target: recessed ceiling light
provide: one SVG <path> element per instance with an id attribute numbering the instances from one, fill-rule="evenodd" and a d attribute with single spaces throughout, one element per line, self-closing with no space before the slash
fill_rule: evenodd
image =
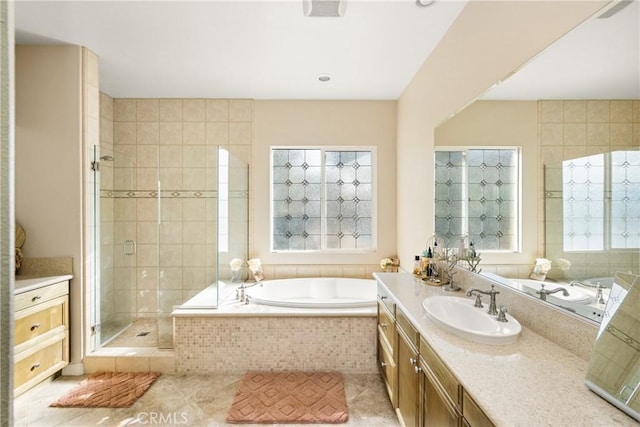
<path id="1" fill-rule="evenodd" d="M 331 76 L 327 74 L 322 74 L 318 76 L 318 80 L 321 82 L 327 82 L 331 80 Z"/>

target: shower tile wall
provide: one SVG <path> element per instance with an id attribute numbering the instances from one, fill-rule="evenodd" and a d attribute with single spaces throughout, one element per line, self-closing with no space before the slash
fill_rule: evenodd
<path id="1" fill-rule="evenodd" d="M 612 151 L 629 149 L 640 145 L 640 100 L 551 100 L 538 102 L 539 149 L 539 164 L 541 169 L 539 173 L 539 208 L 538 219 L 544 221 L 544 164 Z M 603 253 L 583 255 L 571 260 L 573 269 L 584 269 L 582 276 L 596 277 L 617 271 L 616 264 L 621 261 L 627 266 L 633 261 L 637 272 L 639 260 L 636 253 L 610 255 L 610 272 L 589 271 L 594 257 L 598 257 L 597 264 L 602 265 Z M 539 228 L 539 253 L 545 253 L 545 223 L 541 222 Z"/>
<path id="2" fill-rule="evenodd" d="M 114 225 L 120 223 L 122 232 L 127 234 L 126 239 L 136 240 L 135 271 L 129 288 L 135 293 L 132 313 L 134 317 L 155 317 L 157 313 L 170 314 L 174 305 L 179 305 L 213 282 L 215 278 L 216 242 L 216 208 L 215 199 L 217 180 L 217 145 L 221 146 L 243 160 L 249 162 L 253 132 L 253 100 L 198 99 L 112 99 L 103 94 L 104 103 L 112 103 L 113 118 L 112 127 L 114 158 L 123 155 L 135 165 L 130 175 L 120 178 L 121 174 L 115 174 L 114 188 L 131 191 L 131 197 L 113 198 Z M 106 135 L 103 139 L 103 156 L 110 145 Z M 117 277 L 116 282 L 128 283 L 128 278 Z M 109 127 L 109 119 L 105 116 L 102 126 Z M 103 169 L 103 177 L 109 173 Z M 161 221 L 158 228 L 158 213 Z"/>

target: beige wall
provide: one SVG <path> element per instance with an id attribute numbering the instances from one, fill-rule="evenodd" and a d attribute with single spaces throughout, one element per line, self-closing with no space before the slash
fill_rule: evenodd
<path id="1" fill-rule="evenodd" d="M 71 364 L 78 363 L 82 357 L 83 257 L 83 164 L 83 140 L 83 52 L 80 46 L 16 46 L 16 204 L 16 221 L 24 227 L 27 237 L 23 249 L 25 257 L 73 256 L 73 277 L 70 294 Z"/>
<path id="2" fill-rule="evenodd" d="M 415 182 L 431 182 L 433 170 L 434 129 L 452 115 L 470 103 L 494 84 L 504 78 L 554 41 L 605 5 L 606 1 L 528 2 L 495 2 L 471 1 L 465 7 L 438 45 L 419 70 L 398 101 L 398 145 L 397 149 L 398 175 L 398 247 L 401 263 L 408 266 L 414 254 L 421 250 L 433 233 L 433 189 L 427 185 L 419 198 L 415 198 Z"/>
<path id="3" fill-rule="evenodd" d="M 251 241 L 250 256 L 260 257 L 265 264 L 323 264 L 329 266 L 335 264 L 361 264 L 363 273 L 367 269 L 366 265 L 378 265 L 379 259 L 396 254 L 396 101 L 264 101 L 256 100 L 255 105 L 255 137 L 252 156 L 251 175 Z M 296 254 L 274 253 L 270 252 L 270 169 L 270 146 L 314 146 L 318 145 L 331 146 L 347 146 L 362 145 L 375 147 L 377 158 L 377 250 L 371 253 L 321 254 Z M 296 275 L 291 270 L 288 275 Z"/>
<path id="4" fill-rule="evenodd" d="M 498 267 L 489 268 L 491 264 L 509 265 L 512 270 L 510 277 L 518 273 L 517 265 L 522 263 L 524 270 L 530 269 L 538 255 L 537 209 L 538 161 L 538 118 L 536 101 L 477 101 L 435 129 L 435 146 L 521 146 L 522 164 L 522 253 L 497 254 L 481 253 L 483 271 L 497 272 Z"/>

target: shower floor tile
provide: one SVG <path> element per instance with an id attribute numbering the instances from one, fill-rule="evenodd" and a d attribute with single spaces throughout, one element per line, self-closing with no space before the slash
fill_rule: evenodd
<path id="1" fill-rule="evenodd" d="M 150 318 L 139 318 L 133 320 L 132 324 L 118 336 L 104 346 L 105 347 L 158 347 L 158 329 L 156 319 Z"/>
<path id="2" fill-rule="evenodd" d="M 86 426 L 90 425 L 111 426 L 137 425 L 144 424 L 208 426 L 227 426 L 225 419 L 242 375 L 170 375 L 164 374 L 157 381 L 131 408 L 112 409 L 100 408 L 96 409 L 78 408 L 49 408 L 49 404 L 78 384 L 84 377 L 61 377 L 53 381 L 43 383 L 14 400 L 14 425 L 21 427 Z M 345 424 L 349 426 L 377 427 L 398 426 L 399 424 L 382 382 L 378 375 L 344 375 L 346 397 L 349 410 L 349 421 Z"/>

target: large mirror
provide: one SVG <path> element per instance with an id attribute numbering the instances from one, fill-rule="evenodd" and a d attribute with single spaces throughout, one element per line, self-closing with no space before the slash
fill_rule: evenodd
<path id="1" fill-rule="evenodd" d="M 509 256 L 510 266 L 488 253 L 484 253 L 478 269 L 486 277 L 597 322 L 602 322 L 614 275 L 618 272 L 640 274 L 640 151 L 640 5 L 639 1 L 618 1 L 566 35 L 456 116 L 466 116 L 466 137 L 455 139 L 465 133 L 442 129 L 444 143 L 440 142 L 436 131 L 436 145 L 491 145 L 491 133 L 486 131 L 488 114 L 478 114 L 483 110 L 499 111 L 495 106 L 485 107 L 493 101 L 513 102 L 514 107 L 495 128 L 511 128 L 512 145 L 520 145 L 517 139 L 527 131 L 535 140 L 536 148 L 523 148 L 523 233 L 526 241 L 535 243 Z M 535 103 L 534 119 L 522 126 L 514 125 L 525 102 Z M 529 277 L 537 259 L 551 261 L 550 268 L 534 280 Z M 526 170 L 537 156 L 537 170 Z M 475 138 L 470 129 L 488 134 Z"/>
<path id="2" fill-rule="evenodd" d="M 596 393 L 640 422 L 640 329 L 638 325 L 640 321 L 640 275 L 617 274 L 611 286 L 611 297 L 606 305 L 605 316 L 601 324 L 596 342 L 588 368 L 585 380 L 586 385 Z"/>

